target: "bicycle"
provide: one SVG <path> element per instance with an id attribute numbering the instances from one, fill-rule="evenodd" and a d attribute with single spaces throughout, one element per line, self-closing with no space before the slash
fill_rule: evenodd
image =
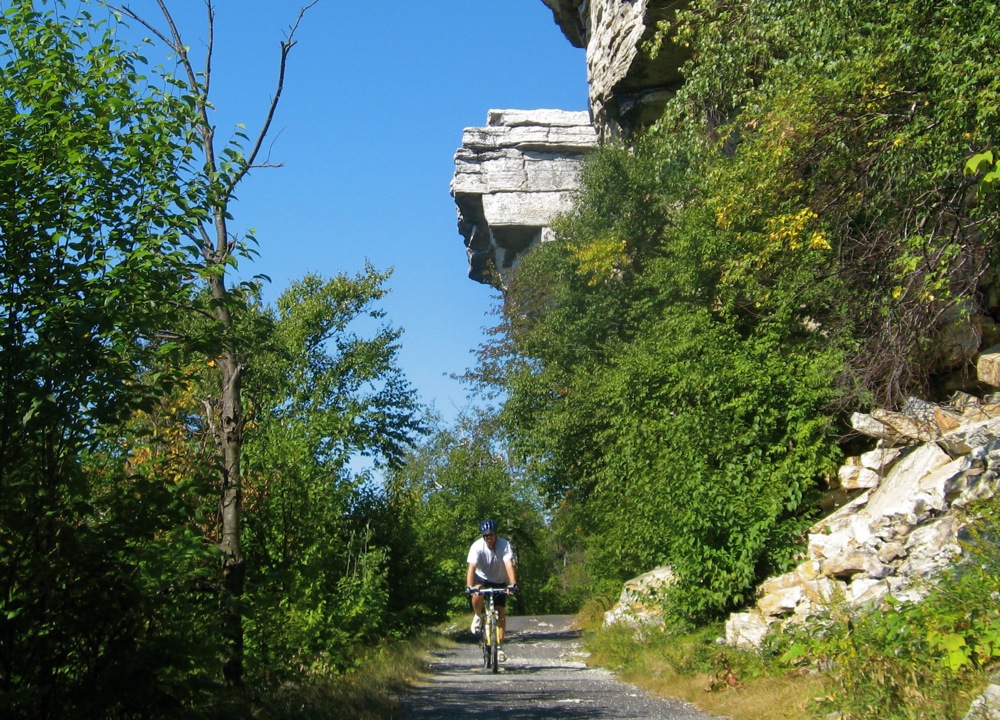
<path id="1" fill-rule="evenodd" d="M 485 669 L 491 669 L 496 674 L 499 670 L 498 654 L 499 650 L 499 615 L 494 603 L 494 595 L 508 594 L 507 588 L 480 588 L 474 591 L 477 594 L 485 596 L 486 602 L 482 621 L 479 632 L 479 639 L 483 654 Z"/>

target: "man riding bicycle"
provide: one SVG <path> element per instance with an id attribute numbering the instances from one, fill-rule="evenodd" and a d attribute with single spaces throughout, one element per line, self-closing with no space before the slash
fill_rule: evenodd
<path id="1" fill-rule="evenodd" d="M 474 612 L 471 630 L 475 635 L 481 627 L 484 606 L 484 598 L 473 591 L 480 588 L 505 588 L 512 595 L 517 589 L 513 548 L 506 539 L 498 537 L 496 533 L 497 525 L 495 521 L 487 519 L 481 522 L 479 527 L 482 537 L 474 542 L 469 549 L 467 561 L 468 565 L 466 582 L 467 592 L 470 596 Z M 494 597 L 498 614 L 498 656 L 501 662 L 507 660 L 502 648 L 506 628 L 505 594 Z"/>

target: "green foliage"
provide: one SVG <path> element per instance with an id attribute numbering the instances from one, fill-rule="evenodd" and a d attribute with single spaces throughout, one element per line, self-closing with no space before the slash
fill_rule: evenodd
<path id="1" fill-rule="evenodd" d="M 466 558 L 471 543 L 478 538 L 478 523 L 486 517 L 497 520 L 500 535 L 512 542 L 517 556 L 518 581 L 522 591 L 515 602 L 526 612 L 561 609 L 562 599 L 557 585 L 550 582 L 556 561 L 549 545 L 549 531 L 544 525 L 539 496 L 508 454 L 493 417 L 486 412 L 461 417 L 454 428 L 438 428 L 427 441 L 410 453 L 404 466 L 390 474 L 387 484 L 388 503 L 400 534 L 396 554 L 392 559 L 391 577 L 406 587 L 406 592 L 394 598 L 394 607 L 412 622 L 428 622 L 468 608 L 468 602 L 463 593 L 467 567 Z"/>
<path id="2" fill-rule="evenodd" d="M 198 214 L 186 212 L 185 174 L 188 103 L 172 94 L 170 79 L 145 75 L 141 55 L 117 42 L 111 29 L 78 3 L 70 13 L 62 2 L 36 3 L 14 0 L 0 10 L 0 403 L 0 712 L 6 717 L 129 716 L 158 705 L 168 712 L 183 695 L 175 684 L 211 652 L 196 615 L 187 615 L 211 557 L 195 532 L 184 492 L 171 479 L 147 475 L 126 457 L 118 440 L 124 424 L 138 408 L 150 408 L 181 374 L 179 368 L 158 364 L 173 351 L 159 331 L 171 326 L 173 308 L 186 297 L 190 263 L 182 235 Z"/>
<path id="3" fill-rule="evenodd" d="M 423 427 L 415 395 L 397 366 L 399 330 L 380 324 L 365 338 L 357 329 L 369 320 L 382 321 L 384 314 L 377 306 L 389 275 L 367 267 L 365 272 L 325 279 L 312 275 L 292 284 L 271 308 L 241 321 L 250 346 L 255 348 L 244 391 L 248 402 L 248 434 L 245 447 L 246 499 L 246 540 L 256 551 L 247 579 L 247 645 L 251 674 L 269 681 L 349 667 L 357 647 L 382 637 L 397 626 L 388 612 L 391 593 L 386 581 L 394 535 L 386 529 L 385 501 L 351 473 L 351 461 L 363 453 L 384 465 L 395 465 Z"/>
<path id="4" fill-rule="evenodd" d="M 787 566 L 818 477 L 832 470 L 839 455 L 830 437 L 831 422 L 824 410 L 835 396 L 829 381 L 839 368 L 840 347 L 823 347 L 818 334 L 806 331 L 800 295 L 777 285 L 769 309 L 756 317 L 739 312 L 719 267 L 743 249 L 725 241 L 710 213 L 695 205 L 685 207 L 673 194 L 691 178 L 684 154 L 651 142 L 630 153 L 614 149 L 597 154 L 585 170 L 586 190 L 578 211 L 561 225 L 562 239 L 528 257 L 508 294 L 508 334 L 525 361 L 509 366 L 504 422 L 551 499 L 561 498 L 567 514 L 558 521 L 582 552 L 593 581 L 621 580 L 667 561 L 681 579 L 671 607 L 683 621 L 704 619 L 749 599 L 758 580 Z M 621 265 L 596 283 L 591 266 L 582 267 L 577 247 L 607 236 L 629 238 Z M 798 251 L 803 267 L 819 252 L 807 244 Z"/>
<path id="5" fill-rule="evenodd" d="M 218 619 L 248 616 L 246 639 L 253 681 L 268 683 L 351 667 L 357 647 L 398 627 L 388 612 L 389 518 L 384 500 L 351 475 L 350 461 L 364 453 L 383 465 L 397 464 L 422 428 L 415 396 L 397 367 L 399 331 L 381 323 L 387 274 L 368 269 L 354 277 L 306 278 L 283 295 L 275 311 L 258 307 L 256 280 L 214 294 L 201 283 L 219 283 L 222 265 L 253 251 L 223 233 L 223 255 L 205 265 L 204 248 L 190 246 L 226 182 L 234 182 L 247 163 L 230 144 L 218 179 L 193 166 L 193 101 L 172 78 L 146 74 L 142 56 L 115 41 L 115 26 L 91 16 L 88 4 L 13 0 L 0 10 L 0 495 L 0 713 L 5 717 L 177 717 L 218 691 L 219 658 L 232 656 Z M 229 377 L 244 382 L 249 413 L 235 428 L 249 438 L 241 458 L 251 480 L 244 489 L 253 513 L 244 535 L 259 546 L 247 570 L 247 593 L 234 593 L 221 582 L 218 426 L 226 419 L 219 398 L 218 366 L 242 350 Z M 374 328 L 365 338 L 355 330 L 359 321 Z"/>
<path id="6" fill-rule="evenodd" d="M 999 214 L 996 194 L 975 193 L 958 159 L 975 153 L 973 172 L 990 163 L 1000 104 L 1000 83 L 987 66 L 996 49 L 983 39 L 996 34 L 992 3 L 856 2 L 844 0 L 809 7 L 784 0 L 757 0 L 737 4 L 700 0 L 689 4 L 668 32 L 691 49 L 683 85 L 657 124 L 627 144 L 604 147 L 587 161 L 576 209 L 557 226 L 559 240 L 532 251 L 512 278 L 497 339 L 483 350 L 482 378 L 507 393 L 502 416 L 514 452 L 558 509 L 552 516 L 586 571 L 577 578 L 590 589 L 668 563 L 680 577 L 667 608 L 679 622 L 702 622 L 751 600 L 756 582 L 789 566 L 816 506 L 816 493 L 840 460 L 841 417 L 874 402 L 891 407 L 913 392 L 928 397 L 940 372 L 957 367 L 940 339 L 956 318 L 981 309 L 981 284 L 988 280 Z"/>
<path id="7" fill-rule="evenodd" d="M 823 246 L 829 246 L 828 265 L 812 273 L 826 297 L 810 301 L 811 317 L 829 332 L 855 337 L 856 349 L 847 356 L 846 400 L 870 398 L 891 406 L 913 391 L 928 393 L 932 375 L 940 369 L 940 344 L 935 340 L 949 317 L 948 307 L 976 303 L 977 286 L 988 268 L 997 216 L 996 197 L 974 198 L 958 163 L 963 154 L 990 148 L 995 140 L 1000 85 L 984 64 L 996 50 L 983 40 L 994 32 L 992 2 L 937 5 L 919 1 L 900 3 L 827 2 L 818 11 L 791 3 L 762 0 L 733 6 L 701 1 L 682 14 L 683 34 L 695 50 L 687 85 L 664 121 L 663 129 L 691 128 L 685 113 L 716 113 L 710 137 L 723 152 L 721 159 L 709 156 L 708 204 L 718 213 L 719 224 L 750 246 L 730 269 L 751 302 L 765 306 L 776 268 L 766 258 L 779 250 L 774 223 L 809 211 Z"/>

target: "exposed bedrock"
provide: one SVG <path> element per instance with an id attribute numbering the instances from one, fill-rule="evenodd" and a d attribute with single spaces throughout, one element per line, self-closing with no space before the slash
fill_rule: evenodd
<path id="1" fill-rule="evenodd" d="M 505 273 L 515 265 L 518 256 L 530 245 L 548 238 L 551 221 L 571 208 L 572 194 L 578 186 L 579 164 L 584 155 L 597 146 L 597 134 L 590 122 L 588 113 L 556 110 L 489 110 L 486 127 L 465 128 L 461 149 L 456 152 L 451 191 L 458 209 L 458 228 L 465 241 L 469 260 L 469 276 L 474 280 L 503 288 Z"/>
<path id="2" fill-rule="evenodd" d="M 666 40 L 654 58 L 647 49 L 661 23 L 671 23 L 675 18 L 677 10 L 686 6 L 686 0 L 542 0 L 552 10 L 554 19 L 570 42 L 577 47 L 586 48 L 590 107 L 594 123 L 603 136 L 628 135 L 656 119 L 682 82 L 679 68 L 687 57 L 687 50 Z"/>

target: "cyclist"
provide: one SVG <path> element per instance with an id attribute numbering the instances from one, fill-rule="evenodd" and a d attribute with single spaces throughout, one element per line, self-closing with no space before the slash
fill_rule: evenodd
<path id="1" fill-rule="evenodd" d="M 472 544 L 468 553 L 468 565 L 466 582 L 467 592 L 471 597 L 474 615 L 471 627 L 472 633 L 477 634 L 481 626 L 485 599 L 473 591 L 479 588 L 506 588 L 511 595 L 517 591 L 516 573 L 513 548 L 506 539 L 497 537 L 497 525 L 494 520 L 484 519 L 479 526 L 481 537 Z M 498 595 L 494 598 L 498 613 L 498 657 L 502 663 L 507 657 L 502 649 L 506 626 L 505 595 Z"/>

